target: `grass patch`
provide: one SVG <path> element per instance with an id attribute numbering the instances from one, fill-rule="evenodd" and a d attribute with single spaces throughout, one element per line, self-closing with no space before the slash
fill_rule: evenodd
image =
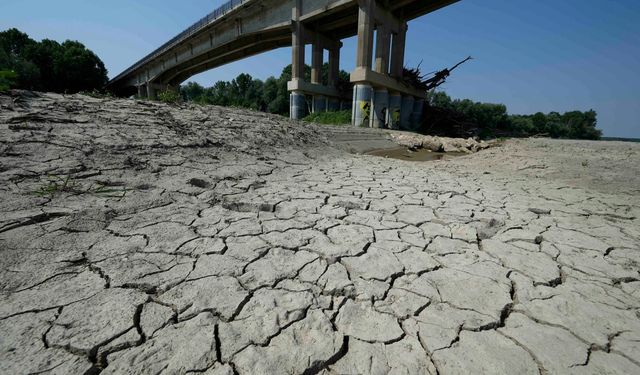
<path id="1" fill-rule="evenodd" d="M 329 112 L 323 112 L 315 113 L 311 114 L 303 119 L 303 121 L 317 123 L 321 124 L 336 125 L 346 125 L 351 124 L 351 116 L 352 114 L 350 110 L 345 111 Z"/>
<path id="2" fill-rule="evenodd" d="M 66 193 L 75 195 L 86 194 L 90 194 L 110 198 L 122 198 L 126 193 L 127 189 L 123 187 L 122 189 L 116 189 L 106 184 L 100 183 L 91 184 L 88 188 L 84 188 L 74 180 L 72 176 L 69 175 L 65 177 L 60 176 L 50 175 L 47 182 L 34 192 L 34 195 L 41 197 L 46 197 L 52 200 L 58 193 Z"/>

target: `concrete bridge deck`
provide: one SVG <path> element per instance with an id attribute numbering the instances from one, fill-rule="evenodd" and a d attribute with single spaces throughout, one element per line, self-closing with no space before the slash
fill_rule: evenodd
<path id="1" fill-rule="evenodd" d="M 313 96 L 313 110 L 325 110 L 334 108 L 332 101 L 326 98 L 337 98 L 341 95 L 335 88 L 335 79 L 339 70 L 340 39 L 358 35 L 359 41 L 357 51 L 358 65 L 351 77 L 352 83 L 366 83 L 365 97 L 375 90 L 382 88 L 401 94 L 419 98 L 422 94 L 400 83 L 403 62 L 406 22 L 459 1 L 455 0 L 412 0 L 390 1 L 360 0 L 232 0 L 220 7 L 126 70 L 109 82 L 108 89 L 120 96 L 138 95 L 154 97 L 157 91 L 177 87 L 191 76 L 249 56 L 286 46 L 293 46 L 292 62 L 293 66 L 293 78 L 289 88 L 292 93 L 292 117 L 297 119 L 301 114 L 295 100 L 300 101 L 301 95 Z M 312 82 L 304 82 L 302 73 L 304 65 L 304 47 L 307 43 L 314 45 Z M 329 84 L 324 86 L 317 79 L 324 49 L 329 50 L 331 70 Z M 358 94 L 354 90 L 354 104 Z M 374 47 L 374 29 L 377 40 Z"/>

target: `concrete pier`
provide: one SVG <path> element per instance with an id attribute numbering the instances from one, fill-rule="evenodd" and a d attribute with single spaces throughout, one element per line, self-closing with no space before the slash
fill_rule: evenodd
<path id="1" fill-rule="evenodd" d="M 352 117 L 352 125 L 360 127 L 370 127 L 371 119 L 371 110 L 372 88 L 371 86 L 364 84 L 354 84 L 353 94 Z"/>
<path id="2" fill-rule="evenodd" d="M 356 68 L 351 74 L 351 82 L 360 87 L 371 87 L 374 92 L 370 106 L 370 126 L 382 128 L 387 127 L 409 129 L 413 128 L 411 120 L 414 112 L 414 100 L 423 100 L 426 93 L 406 85 L 402 80 L 407 28 L 406 20 L 398 17 L 392 12 L 385 2 L 372 0 L 360 0 L 359 5 L 358 20 L 358 44 L 356 54 Z M 354 108 L 353 126 L 362 126 L 365 116 L 363 108 Z M 354 103 L 362 107 L 363 99 L 367 96 L 362 93 L 362 88 L 354 89 Z"/>
<path id="3" fill-rule="evenodd" d="M 412 116 L 411 121 L 411 130 L 419 130 L 422 124 L 423 115 L 425 100 L 421 98 L 415 98 Z"/>
<path id="4" fill-rule="evenodd" d="M 290 117 L 293 119 L 300 120 L 305 117 L 307 111 L 306 98 L 303 92 L 295 91 L 290 93 Z"/>
<path id="5" fill-rule="evenodd" d="M 327 98 L 321 95 L 317 95 L 313 97 L 313 100 L 312 113 L 325 112 L 326 112 L 327 108 Z"/>
<path id="6" fill-rule="evenodd" d="M 402 99 L 401 111 L 400 116 L 400 130 L 411 130 L 412 126 L 411 119 L 413 115 L 415 98 L 410 95 L 405 95 Z"/>
<path id="7" fill-rule="evenodd" d="M 388 90 L 384 88 L 380 88 L 375 90 L 374 94 L 373 105 L 373 120 L 372 127 L 379 128 L 387 128 L 387 116 L 389 105 L 389 97 Z"/>
<path id="8" fill-rule="evenodd" d="M 387 123 L 389 124 L 389 128 L 397 130 L 400 129 L 400 121 L 402 101 L 402 94 L 395 92 L 389 96 L 389 111 Z"/>

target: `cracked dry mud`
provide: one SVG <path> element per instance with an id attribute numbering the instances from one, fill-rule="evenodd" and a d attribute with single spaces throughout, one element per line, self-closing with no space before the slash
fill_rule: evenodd
<path id="1" fill-rule="evenodd" d="M 640 374 L 640 190 L 640 145 L 540 140 L 509 141 L 501 147 L 449 161 L 414 163 L 345 153 L 332 139 L 333 129 L 300 124 L 272 115 L 214 107 L 173 107 L 147 102 L 17 92 L 0 96 L 1 159 L 0 278 L 0 373 L 99 374 L 492 374 Z"/>

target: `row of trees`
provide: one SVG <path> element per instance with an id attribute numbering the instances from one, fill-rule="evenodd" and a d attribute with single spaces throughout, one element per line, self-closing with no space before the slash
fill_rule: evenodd
<path id="1" fill-rule="evenodd" d="M 102 90 L 108 81 L 105 65 L 95 53 L 88 49 L 80 42 L 68 40 L 62 43 L 47 39 L 37 42 L 24 33 L 14 28 L 0 33 L 0 89 L 13 88 L 64 93 L 73 93 L 84 91 Z"/>
<path id="2" fill-rule="evenodd" d="M 479 136 L 483 138 L 502 136 L 524 137 L 529 136 L 547 136 L 555 138 L 590 139 L 599 139 L 603 133 L 597 128 L 597 113 L 592 110 L 586 112 L 574 111 L 562 114 L 555 112 L 544 114 L 540 112 L 532 115 L 509 115 L 505 104 L 496 104 L 475 102 L 468 99 L 453 99 L 444 92 L 431 90 L 428 95 L 424 121 L 423 132 L 430 134 L 437 134 L 449 136 Z M 282 72 L 279 78 L 269 77 L 264 82 L 244 73 L 230 81 L 218 81 L 212 87 L 206 88 L 194 82 L 190 82 L 182 87 L 181 94 L 184 100 L 205 104 L 241 107 L 289 116 L 289 94 L 286 83 L 291 79 L 291 66 L 289 65 Z M 342 71 L 339 78 L 344 87 L 348 81 L 348 73 Z M 326 84 L 328 67 L 326 63 L 323 70 L 323 79 Z M 305 72 L 305 79 L 310 80 L 310 69 L 307 65 Z"/>
<path id="3" fill-rule="evenodd" d="M 287 116 L 289 115 L 289 93 L 286 85 L 291 79 L 291 65 L 285 67 L 278 78 L 272 76 L 263 81 L 244 73 L 239 75 L 231 81 L 218 81 L 211 87 L 206 88 L 195 82 L 190 82 L 182 86 L 181 93 L 184 100 L 205 104 L 242 107 Z M 349 74 L 342 70 L 339 76 L 338 87 L 349 90 Z M 325 63 L 322 70 L 322 80 L 325 85 L 328 81 L 328 64 Z M 309 82 L 311 74 L 311 67 L 305 66 L 305 79 Z"/>
<path id="4" fill-rule="evenodd" d="M 428 108 L 425 112 L 427 131 L 444 132 L 453 130 L 459 133 L 454 135 L 478 135 L 484 138 L 499 136 L 514 136 L 518 137 L 535 136 L 546 136 L 554 138 L 589 139 L 600 139 L 602 135 L 601 130 L 597 129 L 597 112 L 590 110 L 585 112 L 573 111 L 564 113 L 552 112 L 546 114 L 539 112 L 532 115 L 509 115 L 506 105 L 475 102 L 468 99 L 453 99 L 443 92 L 429 92 L 427 100 Z"/>

